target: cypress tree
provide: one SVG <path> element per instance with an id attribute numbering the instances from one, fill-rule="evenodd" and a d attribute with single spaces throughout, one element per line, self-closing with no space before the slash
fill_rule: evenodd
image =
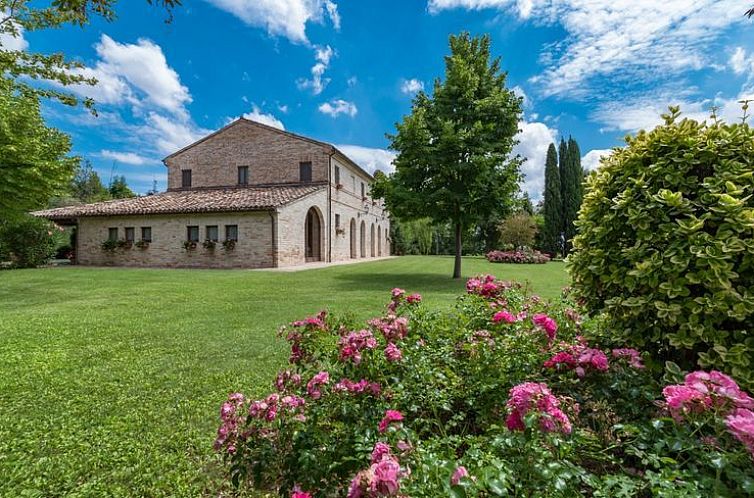
<path id="1" fill-rule="evenodd" d="M 565 254 L 569 254 L 571 247 L 571 239 L 576 235 L 576 228 L 573 222 L 576 220 L 581 203 L 583 194 L 583 169 L 581 165 L 580 149 L 577 143 L 573 138 L 569 137 L 564 164 L 564 173 L 561 177 L 562 190 L 563 196 L 563 213 L 565 244 Z"/>
<path id="2" fill-rule="evenodd" d="M 543 231 L 541 239 L 542 243 L 542 249 L 546 252 L 552 254 L 556 254 L 560 252 L 560 235 L 563 225 L 562 212 L 561 183 L 557 152 L 554 144 L 550 144 L 547 153 L 545 168 L 545 183 L 543 213 L 544 222 Z"/>

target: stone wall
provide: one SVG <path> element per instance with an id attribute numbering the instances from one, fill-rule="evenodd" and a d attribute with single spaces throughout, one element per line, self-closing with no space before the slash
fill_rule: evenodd
<path id="1" fill-rule="evenodd" d="M 309 209 L 314 208 L 321 224 L 321 235 L 319 243 L 319 253 L 322 261 L 327 261 L 327 253 L 328 243 L 327 236 L 328 232 L 327 214 L 327 190 L 323 189 L 314 193 L 278 209 L 277 222 L 278 267 L 305 264 L 305 228 L 306 216 Z"/>
<path id="2" fill-rule="evenodd" d="M 101 217 L 82 218 L 79 222 L 77 248 L 78 263 L 83 265 L 116 266 L 193 267 L 224 268 L 256 268 L 273 266 L 271 217 L 269 212 L 247 212 L 243 213 L 218 213 L 210 214 Z M 101 245 L 108 237 L 108 228 L 118 227 L 118 239 L 125 239 L 125 227 L 135 227 L 135 240 L 141 240 L 141 227 L 151 226 L 152 241 L 145 250 L 134 246 L 129 249 L 117 249 L 112 253 L 102 250 Z M 225 251 L 219 242 L 213 251 L 203 248 L 202 241 L 206 238 L 206 225 L 217 225 L 220 242 L 225 239 L 225 225 L 238 225 L 238 242 L 233 250 Z M 198 225 L 200 230 L 200 241 L 194 250 L 186 251 L 183 247 L 189 225 Z"/>
<path id="3" fill-rule="evenodd" d="M 332 228 L 330 232 L 332 237 L 331 261 L 341 261 L 372 257 L 372 244 L 374 244 L 374 257 L 386 256 L 390 255 L 389 234 L 389 222 L 388 213 L 384 210 L 382 201 L 374 201 L 370 195 L 371 178 L 352 166 L 347 162 L 336 155 L 332 158 L 331 173 L 332 182 L 330 186 L 331 198 L 331 212 Z M 335 182 L 335 167 L 340 168 L 340 188 Z M 363 257 L 361 252 L 362 222 L 364 229 L 364 239 L 365 251 Z M 355 241 L 356 254 L 353 259 L 351 250 L 352 236 Z M 340 215 L 340 231 L 335 226 L 336 215 Z M 361 195 L 361 183 L 365 185 L 365 200 Z M 351 227 L 352 221 L 355 226 L 355 231 Z M 374 237 L 371 236 L 374 229 Z"/>
<path id="4" fill-rule="evenodd" d="M 192 169 L 192 188 L 227 186 L 235 186 L 238 182 L 238 166 L 249 166 L 249 185 L 280 183 L 295 183 L 300 181 L 299 162 L 312 162 L 312 182 L 327 181 L 327 170 L 329 162 L 329 148 L 324 145 L 288 134 L 244 120 L 240 120 L 182 152 L 165 160 L 168 170 L 168 189 L 180 189 L 182 180 L 181 169 Z"/>

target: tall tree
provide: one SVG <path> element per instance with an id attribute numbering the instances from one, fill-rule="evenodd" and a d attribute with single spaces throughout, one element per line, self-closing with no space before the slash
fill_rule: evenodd
<path id="1" fill-rule="evenodd" d="M 551 254 L 558 254 L 561 250 L 561 232 L 564 226 L 563 215 L 563 204 L 561 196 L 561 184 L 560 171 L 558 163 L 558 158 L 555 145 L 551 143 L 547 152 L 545 167 L 545 187 L 542 214 L 544 218 L 544 224 L 540 240 L 544 251 Z"/>
<path id="2" fill-rule="evenodd" d="M 490 59 L 490 36 L 474 37 L 464 33 L 450 37 L 450 55 L 445 57 L 445 80 L 435 79 L 432 97 L 420 91 L 413 101 L 411 114 L 396 124 L 397 134 L 390 136 L 391 148 L 398 153 L 395 163 L 396 171 L 386 180 L 376 182 L 374 194 L 385 199 L 388 207 L 398 218 L 409 219 L 428 217 L 439 223 L 452 222 L 455 234 L 455 258 L 453 278 L 461 278 L 462 239 L 465 228 L 478 222 L 485 214 L 495 210 L 504 213 L 512 208 L 520 177 L 518 158 L 510 158 L 522 109 L 522 99 L 505 86 L 507 73 L 500 71 L 500 58 Z"/>
<path id="3" fill-rule="evenodd" d="M 0 77 L 0 220 L 16 217 L 25 211 L 45 207 L 51 196 L 64 193 L 79 159 L 68 156 L 71 146 L 70 138 L 58 130 L 45 126 L 40 110 L 39 100 L 34 96 L 14 90 L 12 81 Z"/>
<path id="4" fill-rule="evenodd" d="M 109 199 L 111 198 L 109 191 L 103 184 L 97 172 L 93 170 L 91 163 L 87 159 L 76 171 L 71 184 L 70 192 L 73 197 L 84 203 L 96 202 Z"/>
<path id="5" fill-rule="evenodd" d="M 565 162 L 565 175 L 561 178 L 563 197 L 563 215 L 564 223 L 565 251 L 566 256 L 570 251 L 571 247 L 571 240 L 576 234 L 576 228 L 574 223 L 577 218 L 579 209 L 581 205 L 583 193 L 583 183 L 584 175 L 581 163 L 580 149 L 577 143 L 573 138 L 569 137 Z"/>
<path id="6" fill-rule="evenodd" d="M 113 179 L 108 189 L 110 196 L 114 199 L 129 198 L 136 197 L 136 195 L 130 188 L 127 183 L 125 176 L 118 176 L 116 175 Z"/>

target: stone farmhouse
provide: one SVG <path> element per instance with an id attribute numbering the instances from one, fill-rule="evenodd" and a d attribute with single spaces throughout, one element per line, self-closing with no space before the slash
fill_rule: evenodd
<path id="1" fill-rule="evenodd" d="M 334 262 L 390 255 L 389 218 L 381 202 L 370 197 L 372 176 L 332 145 L 241 118 L 163 159 L 168 171 L 167 191 L 151 195 L 38 211 L 32 214 L 52 220 L 60 225 L 76 225 L 75 263 L 82 265 L 231 268 L 276 268 L 318 262 Z"/>

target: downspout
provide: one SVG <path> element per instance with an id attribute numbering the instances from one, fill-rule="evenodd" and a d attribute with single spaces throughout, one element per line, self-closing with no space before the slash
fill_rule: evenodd
<path id="1" fill-rule="evenodd" d="M 276 214 L 277 214 L 275 210 L 269 210 L 268 213 L 270 217 L 271 221 L 271 228 L 272 256 L 272 267 L 277 269 L 278 265 L 278 257 L 276 221 Z"/>
<path id="2" fill-rule="evenodd" d="M 331 199 L 332 189 L 332 178 L 331 180 L 333 166 L 332 161 L 335 151 L 333 150 L 329 153 L 328 168 L 327 205 L 328 215 L 328 247 L 327 262 L 332 262 L 331 256 L 333 231 L 332 224 L 332 203 Z"/>

